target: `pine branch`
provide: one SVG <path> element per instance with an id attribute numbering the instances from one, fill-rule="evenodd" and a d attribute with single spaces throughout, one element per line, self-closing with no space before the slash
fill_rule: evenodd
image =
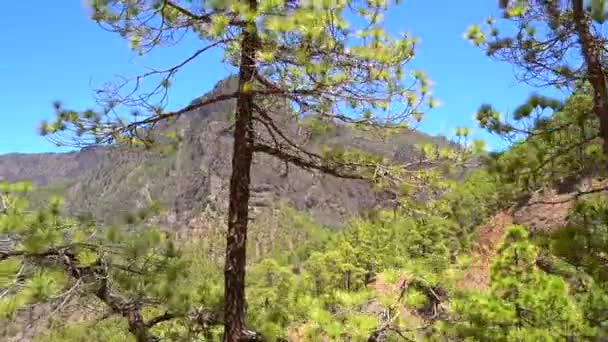
<path id="1" fill-rule="evenodd" d="M 253 147 L 253 151 L 264 153 L 273 156 L 302 168 L 312 170 L 317 170 L 339 178 L 355 179 L 359 179 L 363 180 L 368 178 L 355 171 L 344 170 L 342 169 L 352 168 L 355 164 L 342 164 L 336 163 L 332 164 L 319 158 L 314 154 L 303 151 L 300 151 L 300 156 L 288 152 L 280 147 L 274 147 L 261 143 L 255 143 Z"/>

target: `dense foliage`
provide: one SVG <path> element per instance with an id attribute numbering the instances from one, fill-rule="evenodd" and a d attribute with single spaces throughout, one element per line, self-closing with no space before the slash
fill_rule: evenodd
<path id="1" fill-rule="evenodd" d="M 442 193 L 432 198 L 418 199 L 403 196 L 398 209 L 370 212 L 350 220 L 339 232 L 323 227 L 284 204 L 277 204 L 274 221 L 254 224 L 252 256 L 247 283 L 247 323 L 267 340 L 398 340 L 402 339 L 425 340 L 593 340 L 606 334 L 606 265 L 608 214 L 602 195 L 582 196 L 571 210 L 569 225 L 550 235 L 529 237 L 524 228 L 517 226 L 508 230 L 492 264 L 489 290 L 470 290 L 460 286 L 476 230 L 496 212 L 509 206 L 513 194 L 540 188 L 544 183 L 522 182 L 531 166 L 536 160 L 520 157 L 523 152 L 551 156 L 551 140 L 541 134 L 531 134 L 503 154 L 487 158 L 487 167 L 469 172 L 463 181 L 443 179 L 436 186 Z M 10 242 L 2 251 L 2 315 L 15 332 L 34 308 L 50 314 L 49 324 L 37 327 L 36 340 L 77 341 L 85 336 L 92 341 L 139 339 L 138 333 L 156 339 L 213 341 L 221 338 L 222 293 L 220 260 L 207 260 L 196 252 L 204 242 L 181 246 L 168 235 L 147 225 L 145 220 L 155 210 L 144 210 L 128 217 L 124 227 L 103 227 L 90 220 L 69 218 L 62 214 L 61 201 L 53 198 L 38 210 L 27 206 L 29 188 L 26 184 L 2 185 L 2 234 L 10 237 Z M 549 185 L 590 165 L 575 149 L 570 154 L 558 153 L 559 169 L 546 167 L 559 175 Z M 546 120 L 547 126 L 562 119 L 564 112 L 576 113 L 586 101 L 584 95 L 574 95 L 561 110 Z M 580 138 L 579 129 L 558 133 L 563 138 Z M 72 314 L 82 319 L 71 324 L 60 318 Z M 504 170 L 517 162 L 520 168 Z M 273 243 L 256 245 L 269 239 Z"/>
<path id="2" fill-rule="evenodd" d="M 582 316 L 582 311 L 571 297 L 566 282 L 558 277 L 546 274 L 536 268 L 537 248 L 527 240 L 527 233 L 523 227 L 513 226 L 507 233 L 499 249 L 499 253 L 491 269 L 491 289 L 489 293 L 474 293 L 456 300 L 451 304 L 456 323 L 452 326 L 446 325 L 448 333 L 463 339 L 468 338 L 483 341 L 487 340 L 498 341 L 529 341 L 584 340 L 593 336 L 593 332 L 587 325 Z"/>
<path id="3" fill-rule="evenodd" d="M 474 227 L 489 214 L 496 204 L 491 177 L 482 171 L 473 173 L 463 184 L 451 184 L 454 190 L 433 202 L 432 209 L 412 217 L 401 212 L 381 211 L 366 218 L 353 219 L 342 232 L 330 233 L 287 207 L 281 224 L 289 224 L 282 234 L 306 234 L 306 241 L 295 250 L 277 245 L 274 255 L 279 259 L 267 258 L 253 264 L 248 282 L 249 320 L 264 336 L 286 338 L 290 332 L 313 338 L 320 336 L 361 339 L 377 330 L 385 334 L 407 327 L 409 321 L 384 320 L 376 314 L 378 310 L 403 311 L 410 307 L 423 315 L 436 309 L 461 266 L 456 260 Z M 3 314 L 5 318 L 16 317 L 33 303 L 49 302 L 53 311 L 59 313 L 89 301 L 96 304 L 80 308 L 84 315 L 123 323 L 96 326 L 102 340 L 106 334 L 125 336 L 135 332 L 130 314 L 121 310 L 136 310 L 151 328 L 144 333 L 156 336 L 187 336 L 198 331 L 199 338 L 208 338 L 214 329 L 193 329 L 200 321 L 191 322 L 193 313 L 210 315 L 202 327 L 211 327 L 221 299 L 221 290 L 218 286 L 219 265 L 210 265 L 195 254 L 177 247 L 168 236 L 150 228 L 140 229 L 148 212 L 131 217 L 127 227 L 96 227 L 92 223 L 66 219 L 61 214 L 59 202 L 54 201 L 43 210 L 28 210 L 20 189 L 6 185 L 3 189 L 6 208 L 2 233 L 8 235 L 14 243 L 3 255 Z M 90 323 L 86 321 L 65 326 L 59 321 L 53 322 L 51 330 L 42 334 L 52 339 L 77 340 Z M 487 205 L 474 213 L 461 205 L 480 200 Z M 412 283 L 406 294 L 392 288 L 401 279 Z M 100 289 L 117 292 L 109 297 L 100 296 Z M 113 296 L 120 296 L 122 303 L 115 306 Z M 441 292 L 441 298 L 435 298 L 434 292 Z M 111 277 L 111 284 L 106 283 L 106 277 Z M 289 232 L 297 226 L 301 230 Z M 87 277 L 78 275 L 87 271 Z M 157 325 L 149 323 L 161 320 Z"/>
<path id="4" fill-rule="evenodd" d="M 101 228 L 89 221 L 79 221 L 64 217 L 61 213 L 62 205 L 60 199 L 51 199 L 45 208 L 33 210 L 29 208 L 23 193 L 28 191 L 28 184 L 1 184 L 0 193 L 1 204 L 0 233 L 8 239 L 0 252 L 0 268 L 2 295 L 0 302 L 0 311 L 3 319 L 28 320 L 19 314 L 29 306 L 41 303 L 50 303 L 47 308 L 52 318 L 61 323 L 54 315 L 75 306 L 80 315 L 87 317 L 90 311 L 93 318 L 121 316 L 128 332 L 138 338 L 157 334 L 153 330 L 167 322 L 172 323 L 163 330 L 163 334 L 178 334 L 201 333 L 191 327 L 202 325 L 206 329 L 216 318 L 212 315 L 207 317 L 208 310 L 215 310 L 220 301 L 218 295 L 221 291 L 217 270 L 191 251 L 179 249 L 168 234 L 141 223 L 150 215 L 156 213 L 155 208 L 140 211 L 128 218 L 126 226 Z"/>

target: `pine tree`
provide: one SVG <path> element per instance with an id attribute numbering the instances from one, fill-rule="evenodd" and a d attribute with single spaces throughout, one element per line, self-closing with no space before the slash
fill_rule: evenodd
<path id="1" fill-rule="evenodd" d="M 585 269 L 587 273 L 596 278 L 600 282 L 605 284 L 608 279 L 608 265 L 606 264 L 608 251 L 608 208 L 604 194 L 589 196 L 578 199 L 569 213 L 569 218 L 568 227 L 555 233 L 555 242 L 553 246 L 555 254 L 565 257 L 570 263 L 578 267 Z"/>
<path id="2" fill-rule="evenodd" d="M 180 247 L 166 234 L 143 223 L 155 210 L 141 211 L 124 227 L 99 227 L 93 222 L 80 222 L 62 215 L 62 200 L 52 198 L 42 210 L 29 208 L 25 196 L 30 188 L 27 184 L 0 184 L 0 234 L 8 238 L 7 242 L 0 250 L 0 319 L 11 319 L 27 306 L 45 303 L 51 304 L 50 319 L 59 325 L 49 334 L 59 339 L 63 328 L 66 340 L 77 340 L 78 329 L 63 326 L 64 322 L 54 315 L 73 305 L 80 309 L 82 304 L 105 313 L 112 320 L 119 318 L 117 327 L 99 327 L 100 340 L 129 336 L 138 342 L 158 342 L 163 334 L 192 339 L 205 336 L 211 327 L 218 325 L 221 319 L 218 308 L 221 289 L 217 285 L 217 276 L 211 267 Z"/>
<path id="3" fill-rule="evenodd" d="M 341 121 L 352 127 L 389 127 L 395 130 L 405 129 L 409 120 L 420 120 L 425 109 L 437 103 L 430 97 L 429 80 L 418 69 L 407 73 L 403 65 L 413 57 L 416 39 L 406 34 L 393 39 L 382 27 L 382 16 L 390 7 L 389 1 L 278 1 L 274 0 L 188 1 L 152 0 L 143 1 L 119 0 L 91 0 L 92 18 L 106 28 L 128 39 L 133 49 L 144 54 L 161 45 L 174 43 L 182 33 L 188 31 L 199 37 L 203 46 L 189 57 L 167 69 L 151 71 L 133 79 L 134 90 L 117 87 L 97 91 L 105 108 L 100 112 L 89 110 L 79 112 L 63 108 L 60 103 L 56 103 L 57 121 L 41 125 L 42 133 L 58 138 L 64 132 L 72 132 L 79 144 L 129 143 L 148 146 L 158 137 L 151 133 L 155 125 L 200 107 L 222 101 L 235 100 L 234 140 L 225 265 L 225 341 L 254 340 L 256 334 L 245 327 L 245 269 L 251 160 L 254 153 L 266 153 L 303 168 L 316 170 L 339 177 L 360 178 L 375 178 L 381 176 L 418 183 L 421 175 L 404 172 L 404 166 L 385 167 L 379 157 L 335 149 L 318 152 L 306 148 L 306 139 L 292 138 L 279 123 L 289 117 L 297 119 L 319 118 L 311 121 L 329 127 Z M 178 111 L 168 112 L 163 110 L 163 101 L 173 78 L 186 64 L 215 48 L 223 50 L 226 63 L 237 68 L 238 90 L 198 101 Z M 119 115 L 126 107 L 137 107 L 132 119 Z M 150 86 L 153 90 L 146 93 L 144 85 Z"/>
<path id="4" fill-rule="evenodd" d="M 567 285 L 561 278 L 543 273 L 536 266 L 538 250 L 527 238 L 527 233 L 522 226 L 513 226 L 507 231 L 491 269 L 491 293 L 473 293 L 450 304 L 455 325 L 446 325 L 447 334 L 460 338 L 478 341 L 540 341 L 583 340 L 590 338 L 594 332 L 585 323 L 580 309 L 569 294 Z"/>
<path id="5" fill-rule="evenodd" d="M 498 24 L 494 18 L 486 19 L 487 31 L 482 30 L 478 25 L 470 26 L 465 35 L 477 46 L 482 46 L 490 57 L 515 65 L 520 71 L 518 79 L 536 86 L 574 87 L 589 83 L 592 91 L 593 105 L 592 110 L 599 120 L 600 136 L 603 140 L 603 152 L 608 156 L 608 93 L 606 87 L 606 74 L 603 66 L 605 55 L 603 44 L 606 38 L 605 33 L 595 25 L 596 21 L 603 22 L 605 15 L 605 2 L 600 0 L 591 1 L 591 6 L 585 6 L 583 0 L 556 1 L 558 0 L 543 1 L 514 0 L 512 1 L 499 1 L 507 27 L 506 32 L 513 26 L 515 34 L 502 34 L 503 26 Z M 533 108 L 537 105 L 530 105 L 526 108 Z M 529 116 L 531 110 L 525 110 Z"/>
<path id="6" fill-rule="evenodd" d="M 503 192 L 510 186 L 514 196 L 524 195 L 541 188 L 553 186 L 572 179 L 604 173 L 602 163 L 607 158 L 602 152 L 598 118 L 593 114 L 593 100 L 587 87 L 583 87 L 568 97 L 563 104 L 559 104 L 550 116 L 543 116 L 532 114 L 533 109 L 541 110 L 551 100 L 533 95 L 525 104 L 520 106 L 510 123 L 505 123 L 498 119 L 498 114 L 489 108 L 483 109 L 478 115 L 482 126 L 499 136 L 513 140 L 512 146 L 507 150 L 488 159 L 488 170 L 500 179 Z M 579 192 L 580 196 L 586 191 L 597 191 L 597 189 L 588 189 Z"/>

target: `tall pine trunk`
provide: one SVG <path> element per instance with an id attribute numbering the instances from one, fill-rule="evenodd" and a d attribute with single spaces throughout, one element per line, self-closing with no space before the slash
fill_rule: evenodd
<path id="1" fill-rule="evenodd" d="M 600 135 L 603 140 L 603 151 L 608 158 L 608 89 L 606 83 L 606 79 L 600 56 L 599 49 L 603 47 L 593 36 L 590 29 L 590 24 L 585 14 L 585 10 L 583 0 L 573 0 L 572 7 L 575 27 L 581 47 L 581 53 L 587 68 L 587 78 L 593 89 L 593 110 L 599 119 L 600 127 Z"/>
<path id="2" fill-rule="evenodd" d="M 239 72 L 239 95 L 237 99 L 237 105 L 236 120 L 234 130 L 234 140 L 232 166 L 232 172 L 230 182 L 229 207 L 224 276 L 225 280 L 225 321 L 224 342 L 231 342 L 253 340 L 252 334 L 247 331 L 245 324 L 245 283 L 246 249 L 248 222 L 248 210 L 250 194 L 250 171 L 252 162 L 254 133 L 253 126 L 253 96 L 250 91 L 256 68 L 255 62 L 256 46 L 257 42 L 254 23 L 251 23 L 249 27 L 242 30 L 241 54 Z M 252 10 L 257 7 L 257 0 L 250 0 L 249 3 Z"/>

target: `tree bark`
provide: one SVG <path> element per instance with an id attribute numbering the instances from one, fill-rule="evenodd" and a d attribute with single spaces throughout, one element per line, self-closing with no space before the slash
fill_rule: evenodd
<path id="1" fill-rule="evenodd" d="M 606 80 L 601 62 L 597 44 L 590 30 L 590 24 L 585 14 L 585 10 L 583 0 L 572 0 L 572 7 L 575 26 L 581 47 L 581 53 L 587 67 L 587 78 L 593 89 L 593 108 L 594 112 L 598 117 L 600 125 L 600 134 L 603 140 L 603 149 L 604 153 L 608 158 L 608 96 Z"/>
<path id="2" fill-rule="evenodd" d="M 94 295 L 110 307 L 113 312 L 121 315 L 127 319 L 129 332 L 131 333 L 137 342 L 158 342 L 159 340 L 156 336 L 152 335 L 148 326 L 145 322 L 140 308 L 134 303 L 130 303 L 126 302 L 116 295 L 112 293 L 110 283 L 108 279 L 110 273 L 108 264 L 105 261 L 99 262 L 96 276 L 102 279 L 99 287 Z M 82 270 L 73 269 L 74 261 L 68 258 L 69 261 L 67 265 L 77 279 L 80 279 Z"/>
<path id="3" fill-rule="evenodd" d="M 250 171 L 252 162 L 254 137 L 253 122 L 253 105 L 254 97 L 250 90 L 253 82 L 256 68 L 255 59 L 257 40 L 255 30 L 255 23 L 251 23 L 242 31 L 241 52 L 239 71 L 239 93 L 237 99 L 237 108 L 234 132 L 234 140 L 232 166 L 232 172 L 230 182 L 229 207 L 224 276 L 225 276 L 225 304 L 224 309 L 225 321 L 224 342 L 248 341 L 255 340 L 255 334 L 247 330 L 245 324 L 245 284 L 246 246 L 248 223 L 248 210 L 250 194 Z M 257 8 L 257 0 L 249 0 L 249 4 L 252 10 Z"/>

